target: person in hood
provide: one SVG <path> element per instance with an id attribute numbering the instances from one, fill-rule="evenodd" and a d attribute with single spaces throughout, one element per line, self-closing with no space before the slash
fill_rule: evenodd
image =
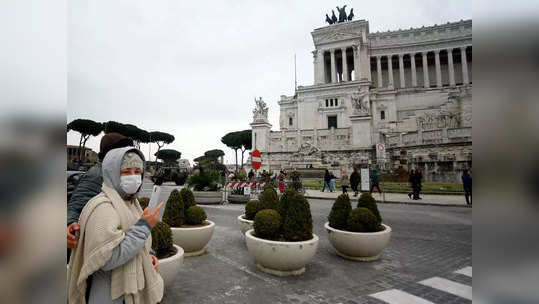
<path id="1" fill-rule="evenodd" d="M 103 182 L 102 167 L 102 162 L 105 156 L 110 150 L 118 148 L 133 146 L 133 140 L 118 133 L 108 133 L 101 138 L 100 147 L 100 151 L 98 155 L 99 162 L 89 169 L 82 177 L 79 183 L 67 204 L 67 237 L 68 259 L 70 253 L 69 249 L 75 248 L 77 245 L 76 233 L 80 227 L 78 221 L 81 211 L 89 200 L 100 193 Z"/>
<path id="2" fill-rule="evenodd" d="M 125 147 L 111 150 L 107 153 L 102 163 L 103 181 L 101 193 L 91 199 L 84 207 L 79 218 L 80 229 L 79 244 L 72 252 L 69 265 L 68 290 L 68 303 L 73 304 L 81 303 L 98 304 L 125 304 L 142 303 L 154 304 L 161 301 L 163 294 L 163 280 L 159 274 L 158 259 L 150 255 L 151 241 L 151 229 L 159 220 L 159 211 L 163 205 L 162 201 L 152 212 L 147 206 L 143 211 L 136 197 L 141 188 L 144 165 L 144 156 L 140 151 L 131 147 Z"/>

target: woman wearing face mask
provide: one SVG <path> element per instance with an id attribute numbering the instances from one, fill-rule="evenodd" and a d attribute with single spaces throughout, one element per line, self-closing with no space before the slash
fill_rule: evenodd
<path id="1" fill-rule="evenodd" d="M 141 187 L 144 167 L 144 156 L 140 151 L 131 147 L 113 149 L 107 153 L 102 163 L 103 181 L 102 192 L 90 200 L 83 209 L 79 219 L 80 227 L 79 245 L 72 253 L 69 266 L 70 270 L 68 281 L 68 300 L 70 304 L 78 303 L 101 304 L 142 303 L 155 304 L 162 300 L 163 292 L 163 282 L 158 272 L 158 261 L 151 253 L 151 229 L 159 220 L 159 211 L 163 204 L 162 202 L 153 212 L 148 209 L 142 210 L 136 197 Z"/>

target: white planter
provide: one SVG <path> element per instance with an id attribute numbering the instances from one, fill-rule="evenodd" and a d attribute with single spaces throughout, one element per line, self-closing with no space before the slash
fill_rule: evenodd
<path id="1" fill-rule="evenodd" d="M 242 234 L 245 234 L 248 230 L 253 229 L 253 222 L 255 221 L 245 219 L 245 214 L 241 214 L 243 215 L 238 216 L 237 220 L 241 230 Z"/>
<path id="2" fill-rule="evenodd" d="M 173 243 L 183 248 L 185 252 L 185 257 L 196 256 L 203 254 L 206 250 L 206 246 L 210 240 L 212 236 L 215 226 L 214 222 L 207 220 L 205 221 L 211 223 L 205 226 L 192 228 L 185 228 L 171 227 L 172 235 L 173 239 Z"/>
<path id="3" fill-rule="evenodd" d="M 329 222 L 326 222 L 325 227 L 328 233 L 328 237 L 330 242 L 337 251 L 337 254 L 347 259 L 361 261 L 372 261 L 378 259 L 382 251 L 387 245 L 390 239 L 392 229 L 389 225 L 382 224 L 385 228 L 383 231 L 367 233 L 353 232 L 345 231 L 333 228 L 329 226 Z"/>
<path id="4" fill-rule="evenodd" d="M 299 242 L 285 242 L 265 240 L 254 236 L 254 228 L 245 233 L 247 246 L 248 250 L 255 260 L 258 267 L 263 271 L 271 274 L 280 276 L 295 275 L 299 275 L 305 271 L 305 266 L 312 258 L 315 254 L 318 246 L 319 239 L 317 235 L 313 234 L 313 239 Z"/>
<path id="5" fill-rule="evenodd" d="M 220 191 L 193 191 L 194 196 L 195 198 L 195 202 L 198 204 L 221 204 L 222 200 L 222 195 Z"/>
<path id="6" fill-rule="evenodd" d="M 245 203 L 250 200 L 250 196 L 246 195 L 243 195 L 232 194 L 228 195 L 228 201 L 231 203 L 237 203 L 242 204 L 240 203 Z"/>
<path id="7" fill-rule="evenodd" d="M 159 266 L 160 274 L 163 280 L 165 287 L 169 286 L 173 283 L 179 272 L 183 264 L 184 256 L 184 250 L 180 247 L 176 245 L 173 245 L 177 252 L 176 254 L 170 257 L 162 259 L 159 259 Z"/>

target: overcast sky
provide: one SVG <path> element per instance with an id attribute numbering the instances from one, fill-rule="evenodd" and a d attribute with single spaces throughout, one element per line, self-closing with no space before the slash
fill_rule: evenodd
<path id="1" fill-rule="evenodd" d="M 168 147 L 182 151 L 182 158 L 192 159 L 211 149 L 222 149 L 226 154 L 226 163 L 234 163 L 234 152 L 220 143 L 220 138 L 228 132 L 250 128 L 255 96 L 264 98 L 269 107 L 269 117 L 275 131 L 279 129 L 279 95 L 292 95 L 294 91 L 294 53 L 297 57 L 297 73 L 298 85 L 309 85 L 313 84 L 312 29 L 324 26 L 325 15 L 337 6 L 347 5 L 347 10 L 354 8 L 355 19 L 368 19 L 371 32 L 393 30 L 432 25 L 472 18 L 470 2 L 465 0 L 439 1 L 271 1 L 233 0 L 229 1 L 127 0 L 68 1 L 68 95 L 67 122 L 81 117 L 101 122 L 112 120 L 132 124 L 149 131 L 157 130 L 173 134 L 176 140 Z M 72 131 L 68 133 L 68 144 L 78 144 L 79 134 Z M 100 136 L 89 140 L 87 145 L 98 152 Z M 143 154 L 148 155 L 148 145 L 142 145 Z M 152 157 L 157 148 L 155 144 L 151 146 Z"/>

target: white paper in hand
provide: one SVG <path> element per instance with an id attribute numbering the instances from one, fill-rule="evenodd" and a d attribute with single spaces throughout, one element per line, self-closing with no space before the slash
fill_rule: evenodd
<path id="1" fill-rule="evenodd" d="M 161 188 L 160 186 L 156 186 L 154 185 L 151 196 L 150 200 L 149 205 L 148 205 L 151 211 L 155 210 L 161 201 L 159 200 L 161 195 Z M 159 221 L 161 221 L 164 213 L 166 202 L 165 202 L 163 206 L 161 208 L 159 214 Z"/>

